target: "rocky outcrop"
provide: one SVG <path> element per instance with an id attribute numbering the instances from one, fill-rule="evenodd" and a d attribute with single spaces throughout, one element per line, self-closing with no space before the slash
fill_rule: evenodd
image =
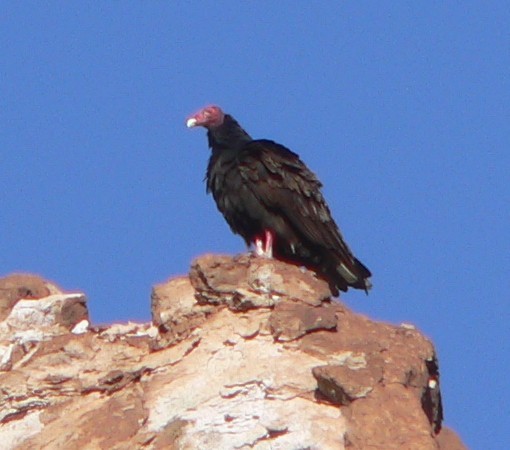
<path id="1" fill-rule="evenodd" d="M 194 261 L 189 276 L 175 278 L 154 287 L 152 295 L 152 324 L 116 324 L 106 327 L 89 326 L 84 294 L 65 292 L 39 278 L 7 278 L 0 281 L 0 365 L 0 432 L 3 448 L 30 449 L 305 449 L 380 448 L 446 449 L 464 448 L 452 430 L 441 430 L 442 412 L 437 362 L 432 344 L 410 325 L 395 326 L 374 322 L 331 300 L 327 285 L 307 271 L 282 262 L 246 256 L 235 257 L 207 255 Z"/>

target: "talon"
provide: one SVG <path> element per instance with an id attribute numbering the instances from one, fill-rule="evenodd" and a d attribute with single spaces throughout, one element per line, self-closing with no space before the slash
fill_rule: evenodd
<path id="1" fill-rule="evenodd" d="M 255 249 L 255 255 L 269 258 L 273 258 L 273 247 L 274 237 L 272 232 L 268 230 L 264 230 L 264 239 L 258 237 L 254 239 Z"/>
<path id="2" fill-rule="evenodd" d="M 264 256 L 264 247 L 263 242 L 260 238 L 256 238 L 255 241 L 255 254 L 258 256 Z"/>

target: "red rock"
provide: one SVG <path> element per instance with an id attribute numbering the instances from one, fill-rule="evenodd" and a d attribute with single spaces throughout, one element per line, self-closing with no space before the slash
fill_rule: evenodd
<path id="1" fill-rule="evenodd" d="M 436 439 L 439 445 L 439 450 L 467 450 L 467 448 L 462 442 L 460 438 L 455 431 L 446 427 L 441 430 Z"/>
<path id="2" fill-rule="evenodd" d="M 368 396 L 383 379 L 383 371 L 382 367 L 374 364 L 367 367 L 358 368 L 356 367 L 352 368 L 347 365 L 328 365 L 315 367 L 312 372 L 318 383 L 318 389 L 323 396 L 332 402 L 341 405 L 349 405 L 352 401 Z"/>
<path id="3" fill-rule="evenodd" d="M 179 277 L 157 285 L 153 288 L 151 298 L 153 324 L 160 329 L 160 339 L 154 343 L 153 348 L 158 349 L 187 338 L 191 333 L 195 329 L 205 321 L 207 316 L 213 313 L 215 309 L 210 305 L 202 305 L 198 304 L 195 295 L 195 291 L 190 282 L 189 277 Z"/>
<path id="4" fill-rule="evenodd" d="M 60 289 L 53 284 L 36 275 L 22 274 L 13 274 L 0 279 L 0 320 L 4 320 L 7 316 L 15 304 L 21 299 L 37 299 L 45 297 L 53 293 L 61 293 Z"/>
<path id="5" fill-rule="evenodd" d="M 308 305 L 295 302 L 282 302 L 277 303 L 269 319 L 269 326 L 272 334 L 278 341 L 290 341 L 301 337 L 310 332 L 320 330 L 334 330 L 337 326 L 337 319 L 335 313 L 335 309 L 328 304 L 323 305 L 319 307 L 311 307 Z"/>
<path id="6" fill-rule="evenodd" d="M 257 258 L 249 255 L 241 255 L 234 258 L 227 256 L 206 255 L 195 260 L 192 265 L 190 275 L 191 282 L 196 291 L 198 300 L 203 303 L 226 304 L 231 310 L 244 311 L 250 309 L 264 307 L 273 307 L 281 298 L 295 300 L 311 305 L 318 306 L 330 297 L 329 287 L 325 281 L 317 279 L 313 273 L 274 259 Z"/>
<path id="7" fill-rule="evenodd" d="M 34 309 L 34 315 L 18 315 L 17 332 L 4 333 L 0 342 L 0 428 L 3 448 L 24 449 L 53 448 L 157 449 L 314 448 L 323 450 L 353 448 L 465 449 L 455 433 L 445 427 L 436 435 L 441 420 L 439 378 L 433 345 L 418 330 L 375 322 L 352 312 L 339 302 L 330 301 L 328 288 L 310 273 L 278 261 L 250 258 L 207 255 L 194 261 L 189 278 L 179 277 L 154 287 L 152 298 L 153 324 L 116 324 L 106 327 L 90 327 L 79 334 L 70 333 L 70 326 L 83 315 L 77 311 L 50 315 L 49 327 L 44 308 Z M 17 301 L 5 300 L 5 316 L 0 328 L 5 330 Z M 41 305 L 45 305 L 53 293 L 42 291 Z M 22 323 L 22 317 L 37 321 Z"/>

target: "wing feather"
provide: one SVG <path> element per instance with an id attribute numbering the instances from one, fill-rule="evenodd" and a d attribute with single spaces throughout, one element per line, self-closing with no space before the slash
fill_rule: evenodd
<path id="1" fill-rule="evenodd" d="M 283 146 L 268 140 L 256 140 L 247 145 L 239 162 L 240 173 L 246 185 L 257 199 L 275 214 L 279 214 L 305 243 L 335 252 L 340 259 L 347 263 L 353 264 L 353 255 L 345 243 L 321 193 L 322 185 L 313 172 L 309 170 L 297 155 Z"/>

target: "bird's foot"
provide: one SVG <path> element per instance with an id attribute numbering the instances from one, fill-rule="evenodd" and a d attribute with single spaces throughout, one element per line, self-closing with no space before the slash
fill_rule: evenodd
<path id="1" fill-rule="evenodd" d="M 262 240 L 263 239 L 256 238 L 255 241 L 255 254 L 258 256 L 264 256 L 264 244 Z"/>
<path id="2" fill-rule="evenodd" d="M 265 240 L 258 238 L 255 239 L 255 254 L 258 256 L 265 257 L 270 259 L 273 258 L 273 235 L 271 231 L 265 230 L 264 234 Z"/>

